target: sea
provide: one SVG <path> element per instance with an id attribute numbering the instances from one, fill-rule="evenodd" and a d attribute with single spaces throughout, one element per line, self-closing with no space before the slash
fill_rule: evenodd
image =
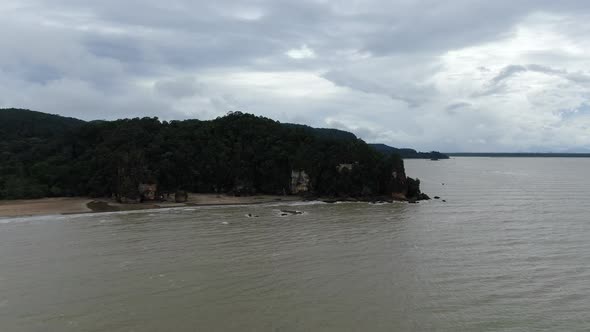
<path id="1" fill-rule="evenodd" d="M 0 219 L 0 331 L 484 331 L 590 331 L 590 158 L 479 158 L 459 157 L 448 160 L 406 160 L 407 175 L 421 179 L 422 190 L 436 199 L 415 204 L 324 203 L 314 202 L 216 207 L 190 207 L 128 212 Z M 296 210 L 302 214 L 283 214 L 280 210 Z"/>

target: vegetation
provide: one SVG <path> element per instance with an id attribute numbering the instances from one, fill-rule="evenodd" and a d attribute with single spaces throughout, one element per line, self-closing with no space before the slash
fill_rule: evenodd
<path id="1" fill-rule="evenodd" d="M 383 155 L 352 134 L 343 131 L 324 129 L 317 130 L 306 126 L 284 124 L 262 117 L 234 112 L 210 121 L 191 120 L 166 122 L 153 118 L 143 118 L 90 122 L 24 110 L 7 109 L 0 112 L 0 199 L 34 198 L 56 196 L 137 197 L 139 183 L 157 183 L 161 192 L 174 192 L 178 190 L 242 194 L 266 193 L 274 194 L 290 193 L 291 170 L 304 170 L 309 175 L 314 195 L 351 196 L 389 195 L 393 192 L 408 192 L 402 160 L 397 154 Z M 352 164 L 349 169 L 338 169 L 339 164 Z M 404 175 L 398 179 L 391 177 L 394 172 Z"/>
<path id="2" fill-rule="evenodd" d="M 382 153 L 389 154 L 396 154 L 400 155 L 404 159 L 449 159 L 448 155 L 441 153 L 437 151 L 425 152 L 417 152 L 416 150 L 407 148 L 396 148 L 383 144 L 368 144 L 373 148 L 378 151 Z"/>

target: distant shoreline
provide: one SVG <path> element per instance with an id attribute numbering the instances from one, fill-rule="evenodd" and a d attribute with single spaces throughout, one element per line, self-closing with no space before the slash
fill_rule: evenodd
<path id="1" fill-rule="evenodd" d="M 503 158 L 590 158 L 590 153 L 450 153 L 446 152 L 445 154 L 451 157 L 480 157 Z"/>
<path id="2" fill-rule="evenodd" d="M 9 218 L 52 215 L 65 215 L 108 212 L 127 211 L 156 209 L 180 207 L 203 206 L 221 206 L 252 205 L 272 203 L 293 202 L 303 201 L 302 197 L 296 196 L 262 195 L 239 197 L 227 195 L 205 194 L 190 194 L 188 201 L 184 203 L 164 202 L 149 202 L 134 204 L 122 204 L 110 199 L 95 199 L 84 197 L 66 197 L 0 201 L 0 218 Z"/>

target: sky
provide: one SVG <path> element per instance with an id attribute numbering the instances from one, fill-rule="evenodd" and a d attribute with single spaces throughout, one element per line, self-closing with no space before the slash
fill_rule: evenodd
<path id="1" fill-rule="evenodd" d="M 17 107 L 89 120 L 155 116 L 163 120 L 195 118 L 212 119 L 232 111 L 248 112 L 281 121 L 348 130 L 370 143 L 377 142 L 399 147 L 452 152 L 590 152 L 590 3 L 586 0 L 447 0 L 242 0 L 238 1 L 164 0 L 0 0 L 0 107 Z"/>

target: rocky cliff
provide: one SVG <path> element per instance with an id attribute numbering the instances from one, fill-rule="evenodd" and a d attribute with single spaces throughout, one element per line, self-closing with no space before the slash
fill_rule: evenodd
<path id="1" fill-rule="evenodd" d="M 290 189 L 292 194 L 303 194 L 311 192 L 311 181 L 309 175 L 303 170 L 293 170 L 291 174 L 291 187 Z"/>
<path id="2" fill-rule="evenodd" d="M 386 188 L 378 192 L 372 189 L 366 182 L 356 186 L 355 182 L 361 177 L 363 165 L 357 162 L 346 164 L 340 164 L 336 166 L 336 175 L 334 179 L 335 187 L 335 192 L 331 195 L 329 201 L 348 200 L 379 201 L 408 201 L 412 202 L 430 199 L 427 195 L 422 193 L 420 189 L 420 180 L 411 178 L 406 176 L 403 160 L 399 159 L 393 162 L 392 169 L 390 176 L 384 181 Z M 292 170 L 291 174 L 290 193 L 296 195 L 306 195 L 317 196 L 322 194 L 313 191 L 313 186 L 312 179 L 305 170 Z"/>
<path id="3" fill-rule="evenodd" d="M 403 162 L 399 163 L 392 173 L 391 178 L 391 190 L 392 198 L 396 200 L 404 200 L 413 201 L 426 200 L 430 199 L 427 195 L 421 192 L 420 187 L 420 180 L 411 178 L 406 176 L 405 169 Z"/>

